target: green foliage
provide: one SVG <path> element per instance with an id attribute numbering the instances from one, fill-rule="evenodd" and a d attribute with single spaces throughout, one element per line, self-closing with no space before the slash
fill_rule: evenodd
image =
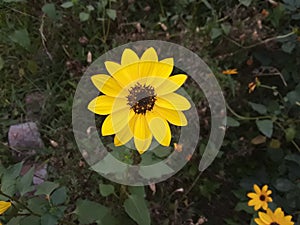
<path id="1" fill-rule="evenodd" d="M 295 0 L 271 1 L 231 0 L 227 1 L 207 0 L 200 1 L 192 0 L 166 1 L 117 1 L 113 0 L 97 1 L 33 1 L 19 0 L 2 0 L 0 4 L 0 72 L 0 109 L 0 179 L 0 200 L 11 200 L 14 206 L 0 217 L 1 222 L 8 225 L 103 224 L 117 225 L 152 224 L 185 224 L 193 219 L 194 225 L 201 214 L 209 218 L 205 224 L 255 224 L 252 219 L 257 216 L 247 204 L 247 192 L 252 191 L 253 184 L 269 184 L 274 202 L 269 207 L 281 207 L 299 223 L 300 197 L 300 148 L 300 123 L 299 119 L 300 91 L 299 63 L 300 45 L 299 39 L 300 3 Z M 79 79 L 87 66 L 86 58 L 89 50 L 95 59 L 110 49 L 128 42 L 143 39 L 161 39 L 183 45 L 200 55 L 213 71 L 222 87 L 228 105 L 227 134 L 218 159 L 196 180 L 198 164 L 210 131 L 209 111 L 203 95 L 196 86 L 188 85 L 187 92 L 197 104 L 201 129 L 201 143 L 190 162 L 175 176 L 164 182 L 148 187 L 128 187 L 111 183 L 90 170 L 77 150 L 70 125 L 73 96 Z M 24 102 L 27 94 L 35 91 L 42 93 L 46 100 L 41 104 L 39 125 L 46 149 L 26 158 L 26 162 L 47 162 L 49 166 L 47 181 L 39 185 L 33 185 L 34 169 L 22 172 L 23 163 L 16 162 L 7 144 L 7 134 L 9 126 L 25 120 L 27 107 Z M 173 146 L 157 148 L 142 155 L 139 159 L 142 165 L 150 165 L 167 158 L 173 151 Z M 128 164 L 134 163 L 133 152 L 127 149 L 108 145 L 114 158 Z M 166 166 L 151 172 L 142 169 L 139 175 L 146 178 L 172 173 L 172 167 Z M 93 166 L 102 173 L 109 173 L 121 169 L 104 162 Z M 260 81 L 253 93 L 248 93 L 247 85 L 255 80 L 253 75 L 258 77 Z M 238 75 L 222 75 L 221 70 L 237 67 Z M 260 141 L 252 141 L 259 136 Z"/>

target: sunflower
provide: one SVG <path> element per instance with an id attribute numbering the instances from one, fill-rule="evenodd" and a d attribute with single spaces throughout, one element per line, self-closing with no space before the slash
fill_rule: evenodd
<path id="1" fill-rule="evenodd" d="M 273 213 L 271 209 L 267 209 L 267 213 L 259 212 L 259 218 L 256 218 L 255 221 L 258 225 L 294 225 L 294 222 L 291 221 L 292 217 L 293 216 L 287 215 L 289 216 L 284 216 L 284 213 L 281 208 L 277 208 Z"/>
<path id="2" fill-rule="evenodd" d="M 154 48 L 147 48 L 140 58 L 132 49 L 125 49 L 122 54 L 121 60 L 121 64 L 109 60 L 104 63 L 107 70 L 110 75 L 104 74 L 98 74 L 91 77 L 92 82 L 100 92 L 104 94 L 93 99 L 88 105 L 88 109 L 96 114 L 103 115 L 108 115 L 105 119 L 102 125 L 101 132 L 103 136 L 114 135 L 114 142 L 115 146 L 120 146 L 125 144 L 133 138 L 136 149 L 141 154 L 145 152 L 150 146 L 154 137 L 158 143 L 164 146 L 169 146 L 171 139 L 171 132 L 169 123 L 178 126 L 187 126 L 187 119 L 182 111 L 188 110 L 191 106 L 188 100 L 184 97 L 174 92 L 180 88 L 187 79 L 187 75 L 181 74 L 170 76 L 173 70 L 174 64 L 173 58 L 166 58 L 159 61 L 158 56 Z"/>
<path id="3" fill-rule="evenodd" d="M 0 215 L 4 213 L 6 211 L 11 207 L 11 202 L 1 201 L 0 202 Z"/>
<path id="4" fill-rule="evenodd" d="M 254 208 L 256 211 L 262 208 L 265 210 L 268 208 L 268 202 L 272 202 L 272 198 L 268 196 L 273 192 L 270 190 L 268 190 L 268 186 L 266 185 L 265 184 L 261 190 L 256 184 L 253 187 L 255 192 L 249 193 L 248 192 L 247 196 L 252 199 L 250 201 L 249 199 L 248 206 L 254 206 Z"/>

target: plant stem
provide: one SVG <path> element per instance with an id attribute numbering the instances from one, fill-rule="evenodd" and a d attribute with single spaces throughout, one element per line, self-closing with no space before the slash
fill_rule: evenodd
<path id="1" fill-rule="evenodd" d="M 27 210 L 33 215 L 38 216 L 42 216 L 34 212 L 24 204 L 17 199 L 17 198 L 10 196 L 6 194 L 1 191 L 0 190 L 0 195 L 1 195 L 10 199 L 16 202 L 22 207 Z"/>

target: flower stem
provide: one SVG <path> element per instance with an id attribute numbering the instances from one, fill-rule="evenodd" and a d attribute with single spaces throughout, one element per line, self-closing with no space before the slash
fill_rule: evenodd
<path id="1" fill-rule="evenodd" d="M 23 208 L 30 212 L 30 214 L 37 216 L 42 216 L 32 211 L 31 209 L 21 202 L 16 198 L 12 196 L 10 196 L 4 193 L 0 190 L 0 195 L 1 195 L 10 199 L 14 201 L 15 202 L 16 202 Z M 16 206 L 12 203 L 14 207 Z"/>

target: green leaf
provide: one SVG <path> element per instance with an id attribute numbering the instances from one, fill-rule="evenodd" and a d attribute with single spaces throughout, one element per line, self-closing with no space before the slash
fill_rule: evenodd
<path id="1" fill-rule="evenodd" d="M 240 202 L 236 205 L 235 210 L 236 211 L 245 211 L 246 213 L 253 214 L 255 212 L 253 208 L 254 207 L 249 207 L 247 203 L 248 202 Z"/>
<path id="2" fill-rule="evenodd" d="M 286 96 L 288 100 L 291 104 L 296 104 L 297 100 L 298 102 L 300 98 L 300 88 L 297 88 L 297 89 L 290 92 L 289 92 Z"/>
<path id="3" fill-rule="evenodd" d="M 171 152 L 171 147 L 158 146 L 157 148 L 153 149 L 152 153 L 153 153 L 158 157 L 160 158 L 164 158 L 168 156 Z"/>
<path id="4" fill-rule="evenodd" d="M 15 217 L 10 220 L 6 225 L 20 225 L 20 220 L 24 217 L 19 216 L 17 217 Z"/>
<path id="5" fill-rule="evenodd" d="M 69 2 L 66 2 L 62 4 L 61 5 L 62 8 L 69 8 L 74 6 L 72 5 L 74 5 L 72 1 L 67 1 Z"/>
<path id="6" fill-rule="evenodd" d="M 49 206 L 49 202 L 45 199 L 47 198 L 42 198 L 39 196 L 37 197 L 32 198 L 28 200 L 27 199 L 27 203 L 30 209 L 35 212 L 39 214 L 44 214 L 48 210 L 47 207 Z"/>
<path id="7" fill-rule="evenodd" d="M 53 192 L 51 196 L 51 200 L 53 204 L 54 205 L 56 206 L 62 204 L 66 201 L 67 197 L 67 191 L 65 187 L 62 187 L 58 189 Z"/>
<path id="8" fill-rule="evenodd" d="M 54 3 L 49 3 L 45 4 L 42 8 L 42 11 L 50 18 L 54 20 L 57 20 L 58 18 L 58 12 L 56 10 Z"/>
<path id="9" fill-rule="evenodd" d="M 239 121 L 236 120 L 231 117 L 227 117 L 227 120 L 226 125 L 229 127 L 239 127 L 240 125 Z"/>
<path id="10" fill-rule="evenodd" d="M 229 34 L 231 29 L 231 25 L 228 23 L 222 23 L 221 26 L 222 29 L 225 34 L 228 35 Z"/>
<path id="11" fill-rule="evenodd" d="M 290 42 L 284 42 L 286 43 L 282 44 L 281 49 L 285 52 L 290 54 L 295 49 L 296 45 L 296 43 L 294 42 L 288 41 Z"/>
<path id="12" fill-rule="evenodd" d="M 0 55 L 0 70 L 2 70 L 4 66 L 4 61 L 2 57 Z"/>
<path id="13" fill-rule="evenodd" d="M 32 74 L 36 74 L 38 69 L 38 66 L 36 62 L 32 60 L 28 60 L 27 63 L 27 68 Z"/>
<path id="14" fill-rule="evenodd" d="M 250 4 L 252 3 L 252 0 L 239 0 L 240 3 L 247 7 L 251 5 Z"/>
<path id="15" fill-rule="evenodd" d="M 88 224 L 93 223 L 97 221 L 101 224 L 101 221 L 105 216 L 108 212 L 108 209 L 102 205 L 98 203 L 87 200 L 83 200 L 79 199 L 76 204 L 77 206 L 74 212 L 74 213 L 78 215 L 78 219 L 81 224 Z"/>
<path id="16" fill-rule="evenodd" d="M 285 160 L 292 161 L 296 163 L 300 166 L 300 155 L 298 154 L 289 154 L 291 155 L 287 155 L 285 158 Z"/>
<path id="17" fill-rule="evenodd" d="M 125 210 L 128 215 L 135 221 L 140 225 L 150 225 L 151 223 L 150 219 L 150 215 L 149 211 L 147 207 L 146 201 L 143 197 L 135 195 L 130 195 L 128 199 L 125 200 L 124 205 Z"/>
<path id="18" fill-rule="evenodd" d="M 270 120 L 257 120 L 256 123 L 257 126 L 260 131 L 261 132 L 266 136 L 270 138 L 272 136 L 273 130 L 273 122 Z"/>
<path id="19" fill-rule="evenodd" d="M 219 28 L 212 28 L 210 35 L 212 39 L 215 39 L 222 35 L 222 30 Z"/>
<path id="20" fill-rule="evenodd" d="M 285 137 L 288 142 L 292 141 L 295 137 L 296 135 L 296 131 L 294 127 L 290 127 L 286 129 L 285 130 Z"/>
<path id="21" fill-rule="evenodd" d="M 31 215 L 27 217 L 26 217 L 20 221 L 19 225 L 40 225 L 40 217 L 35 216 Z"/>
<path id="22" fill-rule="evenodd" d="M 1 182 L 1 191 L 5 193 L 6 194 L 13 196 L 15 194 L 16 190 L 16 179 L 19 175 L 21 171 L 23 164 L 23 162 L 21 162 L 11 166 L 7 169 L 3 175 Z"/>
<path id="23" fill-rule="evenodd" d="M 146 196 L 145 190 L 144 186 L 131 186 L 129 187 L 128 188 L 129 192 L 133 195 L 139 196 L 143 198 Z"/>
<path id="24" fill-rule="evenodd" d="M 267 107 L 264 105 L 251 102 L 249 102 L 249 103 L 253 110 L 263 115 L 265 115 L 267 112 Z"/>
<path id="25" fill-rule="evenodd" d="M 21 30 L 16 30 L 10 35 L 9 36 L 10 39 L 14 42 L 18 44 L 27 50 L 29 50 L 31 45 L 31 44 L 28 32 L 27 33 L 27 29 L 19 29 Z"/>
<path id="26" fill-rule="evenodd" d="M 58 219 L 52 215 L 48 214 L 45 214 L 41 216 L 41 225 L 57 225 L 57 223 Z"/>
<path id="27" fill-rule="evenodd" d="M 106 12 L 107 16 L 112 20 L 114 21 L 116 19 L 117 13 L 116 15 L 116 10 L 112 9 L 107 9 Z"/>
<path id="28" fill-rule="evenodd" d="M 90 12 L 96 9 L 91 5 L 88 5 L 86 6 L 89 12 Z"/>
<path id="29" fill-rule="evenodd" d="M 283 192 L 287 192 L 293 189 L 294 187 L 295 189 L 295 184 L 294 184 L 289 180 L 285 178 L 280 178 L 276 180 L 275 184 L 275 188 L 279 191 Z"/>
<path id="30" fill-rule="evenodd" d="M 172 168 L 167 165 L 163 163 L 162 163 L 158 166 L 151 169 L 150 171 L 148 167 L 141 167 L 139 171 L 139 174 L 143 177 L 147 179 L 154 178 L 160 178 L 161 176 L 173 173 L 175 171 Z"/>
<path id="31" fill-rule="evenodd" d="M 38 186 L 37 187 L 37 192 L 36 190 L 35 195 L 47 195 L 49 196 L 55 189 L 59 187 L 59 185 L 58 184 L 53 182 L 46 181 Z"/>
<path id="32" fill-rule="evenodd" d="M 89 13 L 81 12 L 79 15 L 80 21 L 83 22 L 88 20 L 90 16 L 90 14 Z"/>
<path id="33" fill-rule="evenodd" d="M 106 197 L 114 193 L 114 186 L 110 184 L 99 184 L 99 186 L 100 194 L 104 197 Z"/>
<path id="34" fill-rule="evenodd" d="M 34 186 L 33 188 L 32 184 L 34 172 L 34 167 L 32 167 L 26 174 L 17 181 L 16 185 L 17 191 L 19 191 L 21 196 L 23 196 L 25 194 L 34 190 Z"/>

